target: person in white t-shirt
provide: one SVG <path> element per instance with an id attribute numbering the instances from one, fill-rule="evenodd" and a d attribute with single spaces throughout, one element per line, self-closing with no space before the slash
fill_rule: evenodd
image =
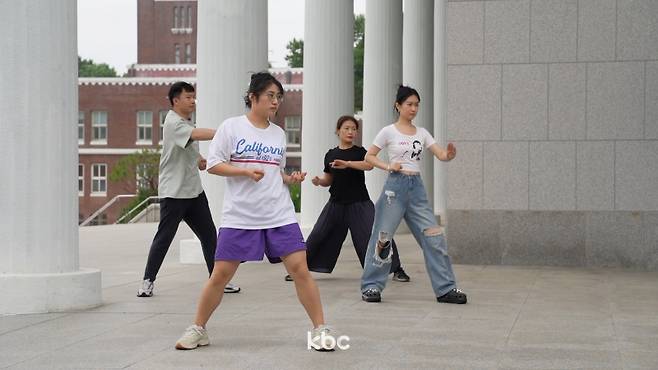
<path id="1" fill-rule="evenodd" d="M 241 262 L 261 260 L 265 254 L 271 263 L 283 262 L 289 274 L 293 277 L 298 297 L 312 322 L 311 339 L 315 350 L 332 350 L 325 347 L 324 338 L 334 336 L 333 329 L 325 325 L 319 290 L 307 267 L 305 242 L 295 216 L 294 208 L 287 185 L 303 182 L 306 172 L 293 172 L 290 176 L 284 173 L 286 158 L 286 134 L 280 127 L 268 120 L 275 114 L 283 100 L 283 86 L 270 73 L 253 73 L 244 104 L 251 110 L 245 115 L 229 118 L 222 123 L 210 144 L 207 164 L 208 172 L 226 178 L 226 186 L 224 190 L 223 215 L 219 231 L 213 273 L 203 289 L 197 309 L 194 325 L 188 327 L 176 344 L 176 349 L 191 349 L 210 344 L 205 327 L 213 312 L 219 305 L 223 296 L 223 288 L 231 279 Z"/>
<path id="2" fill-rule="evenodd" d="M 361 285 L 362 299 L 367 302 L 381 302 L 381 293 L 385 287 L 391 262 L 391 240 L 403 217 L 415 238 L 422 248 L 426 266 L 436 298 L 438 302 L 462 304 L 467 302 L 467 295 L 457 288 L 442 228 L 437 223 L 420 176 L 420 160 L 427 150 L 438 159 L 442 161 L 450 161 L 456 157 L 456 149 L 451 142 L 446 149 L 441 148 L 427 130 L 412 123 L 419 109 L 420 97 L 415 89 L 405 86 L 399 86 L 394 107 L 399 114 L 398 121 L 382 129 L 375 138 L 365 157 L 366 161 L 374 166 L 390 172 L 375 208 L 375 220 L 368 247 Z M 386 149 L 391 162 L 387 163 L 376 157 L 382 149 Z"/>

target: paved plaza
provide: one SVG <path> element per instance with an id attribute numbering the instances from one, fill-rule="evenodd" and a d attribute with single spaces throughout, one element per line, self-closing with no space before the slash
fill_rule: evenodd
<path id="1" fill-rule="evenodd" d="M 138 224 L 89 227 L 80 229 L 80 262 L 82 267 L 101 268 L 103 276 L 103 306 L 79 312 L 0 316 L 0 368 L 19 369 L 184 369 L 201 368 L 234 369 L 629 369 L 658 369 L 658 273 L 612 269 L 584 269 L 544 267 L 455 265 L 459 286 L 469 294 L 468 305 L 438 304 L 433 297 L 420 250 L 410 235 L 397 236 L 404 267 L 413 280 L 409 283 L 389 282 L 380 305 L 361 302 L 359 290 L 360 266 L 351 245 L 346 244 L 335 272 L 330 275 L 316 274 L 328 322 L 350 338 L 349 350 L 322 353 L 307 350 L 306 338 L 310 323 L 296 297 L 293 283 L 284 282 L 285 271 L 281 264 L 251 263 L 242 265 L 233 281 L 243 288 L 242 293 L 227 295 L 208 325 L 211 345 L 194 351 L 175 351 L 174 343 L 186 326 L 192 322 L 198 296 L 206 275 L 204 265 L 183 265 L 178 262 L 178 241 L 193 234 L 183 224 L 158 277 L 154 298 L 135 298 L 151 239 L 158 224 Z"/>

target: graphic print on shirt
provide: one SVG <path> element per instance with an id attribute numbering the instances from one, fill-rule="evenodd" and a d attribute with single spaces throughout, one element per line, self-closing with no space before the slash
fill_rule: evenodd
<path id="1" fill-rule="evenodd" d="M 414 140 L 412 145 L 413 149 L 413 150 L 411 154 L 411 159 L 413 159 L 420 160 L 421 156 L 420 158 L 423 149 L 422 144 L 419 140 Z"/>
<path id="2" fill-rule="evenodd" d="M 276 147 L 254 140 L 247 141 L 246 139 L 242 138 L 236 142 L 235 150 L 231 154 L 231 162 L 244 163 L 256 163 L 279 166 L 283 158 L 285 150 L 281 147 Z"/>

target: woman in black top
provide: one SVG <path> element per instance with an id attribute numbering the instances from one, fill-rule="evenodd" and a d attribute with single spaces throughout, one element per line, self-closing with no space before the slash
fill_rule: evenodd
<path id="1" fill-rule="evenodd" d="M 366 188 L 364 171 L 370 170 L 374 167 L 364 161 L 366 150 L 362 147 L 352 144 L 358 132 L 359 122 L 352 116 L 343 116 L 338 119 L 336 132 L 340 140 L 339 146 L 329 150 L 324 157 L 324 175 L 313 177 L 312 182 L 315 186 L 329 187 L 330 197 L 306 242 L 308 267 L 311 272 L 332 273 L 349 228 L 355 249 L 362 267 L 363 267 L 374 220 L 374 206 Z M 397 246 L 392 242 L 393 250 L 391 271 L 394 275 L 393 280 L 405 282 L 411 280 L 401 267 Z M 288 274 L 286 281 L 292 280 Z"/>

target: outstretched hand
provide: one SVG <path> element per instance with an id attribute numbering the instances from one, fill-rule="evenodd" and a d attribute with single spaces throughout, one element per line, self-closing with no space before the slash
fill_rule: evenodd
<path id="1" fill-rule="evenodd" d="M 305 172 L 297 171 L 293 171 L 289 177 L 289 182 L 290 184 L 299 183 L 303 182 L 307 173 Z"/>
<path id="2" fill-rule="evenodd" d="M 332 162 L 329 164 L 333 167 L 332 168 L 340 169 L 344 169 L 348 168 L 348 161 L 337 159 Z"/>

